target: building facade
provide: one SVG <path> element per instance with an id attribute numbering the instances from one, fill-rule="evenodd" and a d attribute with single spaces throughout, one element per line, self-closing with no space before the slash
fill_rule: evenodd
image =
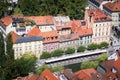
<path id="1" fill-rule="evenodd" d="M 89 29 L 90 28 L 92 28 L 93 32 L 92 41 L 94 43 L 98 43 L 98 44 L 102 42 L 106 42 L 110 43 L 110 36 L 112 25 L 112 21 L 108 16 L 104 14 L 104 12 L 98 9 L 89 9 L 85 11 L 85 20 L 87 21 Z"/>
<path id="2" fill-rule="evenodd" d="M 32 52 L 32 55 L 33 53 L 36 57 L 40 57 L 41 53 L 42 55 L 43 45 L 43 41 L 42 43 L 43 38 L 42 37 L 38 37 L 33 36 L 29 37 L 21 37 L 17 39 L 16 40 L 14 44 L 13 45 L 15 59 L 20 57 L 27 52 Z"/>

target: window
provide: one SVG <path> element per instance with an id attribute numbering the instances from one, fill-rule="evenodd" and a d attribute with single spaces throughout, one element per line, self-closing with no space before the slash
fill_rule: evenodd
<path id="1" fill-rule="evenodd" d="M 95 33 L 95 36 L 97 36 L 97 33 Z"/>
<path id="2" fill-rule="evenodd" d="M 100 27 L 99 29 L 99 33 L 101 31 Z"/>
<path id="3" fill-rule="evenodd" d="M 97 28 L 97 23 L 96 26 Z"/>
<path id="4" fill-rule="evenodd" d="M 104 32 L 102 32 L 102 35 L 104 35 Z"/>

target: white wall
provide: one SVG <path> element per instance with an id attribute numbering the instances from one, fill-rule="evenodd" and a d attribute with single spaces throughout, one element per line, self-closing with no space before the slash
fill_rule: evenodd
<path id="1" fill-rule="evenodd" d="M 40 57 L 41 53 L 42 55 L 43 46 L 43 42 L 41 41 L 34 41 L 36 42 L 32 41 L 34 42 L 29 42 L 23 43 L 13 44 L 14 53 L 15 59 L 22 56 L 25 52 L 32 52 L 36 57 Z"/>

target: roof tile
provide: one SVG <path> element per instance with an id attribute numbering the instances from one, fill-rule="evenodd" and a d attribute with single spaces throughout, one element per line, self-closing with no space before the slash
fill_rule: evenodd
<path id="1" fill-rule="evenodd" d="M 5 17 L 0 20 L 5 27 L 6 27 L 10 24 L 12 23 L 12 18 L 9 16 L 7 16 Z"/>
<path id="2" fill-rule="evenodd" d="M 30 17 L 25 17 L 25 20 L 32 20 L 38 25 L 43 25 L 50 24 L 54 24 L 53 17 L 51 16 L 28 16 Z"/>

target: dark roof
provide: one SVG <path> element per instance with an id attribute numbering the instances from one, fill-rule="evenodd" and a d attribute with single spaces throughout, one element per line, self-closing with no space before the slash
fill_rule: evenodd
<path id="1" fill-rule="evenodd" d="M 111 60 L 110 60 L 100 63 L 100 66 L 104 69 L 105 69 L 106 72 L 110 71 L 113 67 L 114 63 L 114 59 L 113 59 Z"/>
<path id="2" fill-rule="evenodd" d="M 75 76 L 71 69 L 65 69 L 63 72 L 63 73 L 65 76 L 65 78 L 66 76 L 68 80 L 70 80 Z"/>
<path id="3" fill-rule="evenodd" d="M 89 80 L 111 80 L 109 79 L 104 75 L 98 72 L 96 74 L 92 76 Z"/>
<path id="4" fill-rule="evenodd" d="M 30 36 L 26 36 L 28 37 L 21 37 L 17 39 L 15 43 L 20 43 L 29 42 L 36 41 L 40 41 L 44 39 L 40 36 L 41 37 Z"/>

